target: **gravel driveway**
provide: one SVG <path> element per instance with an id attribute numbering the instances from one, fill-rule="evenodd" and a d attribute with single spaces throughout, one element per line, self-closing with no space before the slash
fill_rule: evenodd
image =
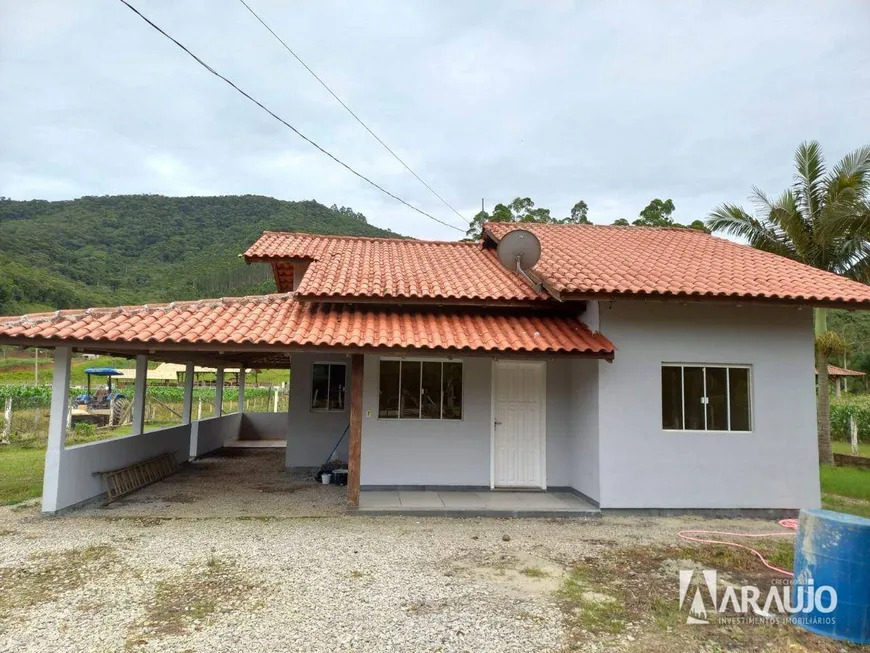
<path id="1" fill-rule="evenodd" d="M 442 651 L 557 651 L 565 649 L 565 616 L 555 597 L 565 569 L 577 561 L 593 559 L 607 549 L 623 545 L 674 544 L 677 529 L 704 523 L 697 519 L 608 518 L 589 520 L 514 520 L 344 516 L 342 490 L 315 486 L 302 477 L 287 476 L 266 457 L 231 457 L 202 462 L 212 467 L 189 471 L 145 489 L 113 507 L 82 510 L 54 518 L 41 518 L 36 507 L 0 509 L 0 651 Z M 716 521 L 718 527 L 759 529 L 770 526 L 759 522 Z M 268 470 L 258 477 L 253 467 Z"/>

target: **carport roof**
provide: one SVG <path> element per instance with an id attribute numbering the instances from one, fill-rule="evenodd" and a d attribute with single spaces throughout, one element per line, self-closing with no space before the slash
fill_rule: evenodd
<path id="1" fill-rule="evenodd" d="M 291 293 L 260 296 L 179 302 L 167 304 L 74 310 L 0 318 L 0 342 L 28 346 L 55 346 L 64 344 L 104 351 L 189 351 L 209 352 L 213 361 L 227 353 L 226 359 L 256 365 L 257 357 L 274 358 L 274 354 L 313 347 L 347 351 L 420 350 L 435 352 L 475 353 L 564 354 L 612 359 L 614 347 L 602 334 L 593 332 L 572 313 L 523 309 L 416 308 L 371 304 L 300 303 Z"/>

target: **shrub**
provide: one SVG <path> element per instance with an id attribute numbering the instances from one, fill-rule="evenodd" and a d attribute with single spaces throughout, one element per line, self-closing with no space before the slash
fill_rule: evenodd
<path id="1" fill-rule="evenodd" d="M 858 427 L 858 438 L 860 442 L 870 442 L 870 395 L 864 394 L 860 395 L 847 395 L 831 399 L 831 428 L 832 438 L 836 440 L 849 441 L 850 437 L 849 426 L 850 417 L 854 417 Z"/>
<path id="2" fill-rule="evenodd" d="M 76 441 L 81 442 L 85 442 L 90 441 L 96 438 L 96 424 L 80 422 L 74 425 L 73 430 L 73 434 Z"/>

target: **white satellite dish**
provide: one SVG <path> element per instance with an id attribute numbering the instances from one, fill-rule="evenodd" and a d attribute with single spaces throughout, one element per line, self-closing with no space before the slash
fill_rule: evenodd
<path id="1" fill-rule="evenodd" d="M 517 229 L 507 233 L 500 241 L 497 248 L 497 255 L 500 262 L 504 267 L 522 276 L 538 293 L 543 292 L 543 284 L 530 278 L 527 272 L 537 264 L 541 255 L 541 245 L 539 239 L 529 230 Z"/>

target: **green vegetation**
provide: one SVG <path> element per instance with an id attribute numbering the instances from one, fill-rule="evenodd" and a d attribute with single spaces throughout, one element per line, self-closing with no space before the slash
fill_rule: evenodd
<path id="1" fill-rule="evenodd" d="M 368 225 L 366 217 L 345 207 L 327 207 L 315 201 L 289 202 L 261 196 L 167 197 L 156 195 L 129 195 L 121 196 L 85 197 L 69 201 L 26 201 L 0 200 L 0 229 L 4 235 L 0 259 L 0 315 L 91 306 L 145 303 L 226 295 L 274 292 L 274 283 L 268 265 L 246 265 L 237 257 L 265 230 L 286 230 L 349 235 L 396 236 L 391 232 Z"/>
<path id="2" fill-rule="evenodd" d="M 548 572 L 538 567 L 527 567 L 520 570 L 520 573 L 528 577 L 533 578 L 543 578 L 549 576 Z"/>
<path id="3" fill-rule="evenodd" d="M 845 442 L 840 442 L 834 441 L 832 445 L 834 453 L 852 455 L 851 443 Z M 858 455 L 870 458 L 870 443 L 863 443 L 859 442 L 858 449 Z"/>
<path id="4" fill-rule="evenodd" d="M 490 214 L 484 210 L 475 215 L 466 234 L 466 240 L 477 240 L 481 237 L 483 224 L 489 222 L 556 224 L 592 224 L 588 217 L 588 206 L 585 201 L 579 201 L 572 207 L 570 216 L 561 219 L 553 217 L 549 209 L 537 207 L 530 198 L 518 197 L 508 204 L 498 203 Z M 639 218 L 630 223 L 627 219 L 618 219 L 612 223 L 619 226 L 647 226 L 685 228 L 690 228 L 708 232 L 707 228 L 701 220 L 695 220 L 688 226 L 674 222 L 671 216 L 675 210 L 675 205 L 671 199 L 663 200 L 657 198 L 651 201 L 639 214 Z"/>
<path id="5" fill-rule="evenodd" d="M 0 450 L 0 505 L 14 504 L 41 495 L 42 488 L 45 450 L 3 446 Z"/>
<path id="6" fill-rule="evenodd" d="M 823 465 L 820 469 L 822 492 L 870 502 L 870 470 L 854 467 L 836 467 Z"/>
<path id="7" fill-rule="evenodd" d="M 822 506 L 824 509 L 870 518 L 870 502 L 865 502 L 858 500 L 853 500 L 832 494 L 822 493 Z"/>
<path id="8" fill-rule="evenodd" d="M 848 442 L 850 438 L 850 417 L 854 417 L 858 427 L 858 434 L 859 442 L 870 443 L 870 395 L 845 395 L 840 397 L 836 397 L 831 400 L 831 428 L 832 438 L 839 441 Z"/>
<path id="9" fill-rule="evenodd" d="M 758 209 L 754 216 L 738 205 L 726 203 L 715 209 L 708 218 L 707 225 L 710 229 L 746 240 L 753 247 L 863 282 L 870 280 L 870 172 L 870 145 L 860 148 L 849 154 L 829 170 L 819 142 L 803 142 L 794 153 L 795 172 L 793 186 L 773 200 L 757 187 L 753 189 L 752 200 Z M 845 351 L 847 344 L 839 334 L 828 330 L 827 309 L 820 308 L 815 310 L 816 362 L 819 382 L 818 401 L 818 437 L 819 459 L 822 464 L 832 464 L 830 401 L 827 367 L 829 360 L 837 360 Z"/>

